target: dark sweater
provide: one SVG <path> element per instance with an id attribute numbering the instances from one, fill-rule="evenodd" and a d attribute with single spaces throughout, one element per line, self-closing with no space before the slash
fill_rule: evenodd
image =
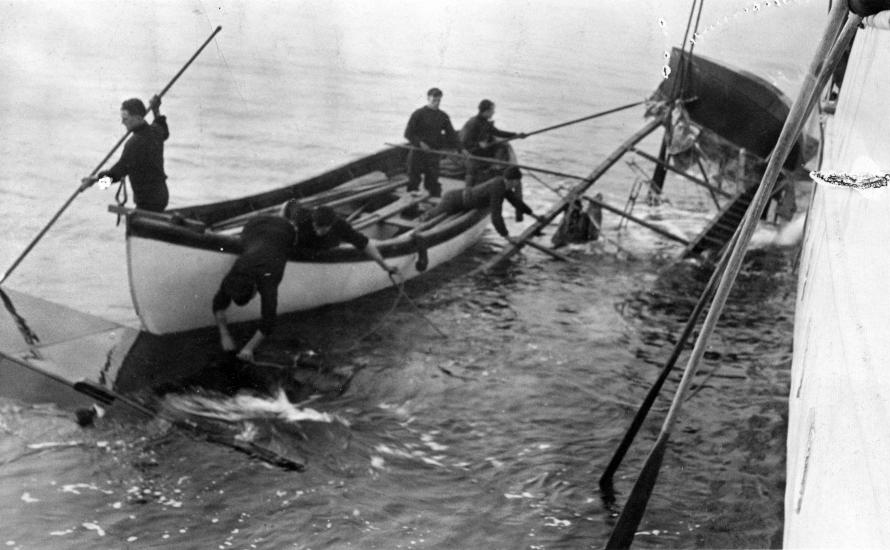
<path id="1" fill-rule="evenodd" d="M 424 142 L 430 147 L 434 149 L 452 148 L 461 149 L 460 141 L 447 114 L 440 110 L 424 106 L 414 111 L 410 117 L 403 136 L 415 147 L 420 147 L 420 141 Z"/>
<path id="2" fill-rule="evenodd" d="M 162 211 L 166 208 L 168 197 L 166 182 L 167 177 L 164 171 L 163 142 L 170 136 L 165 116 L 158 116 L 151 125 L 145 123 L 133 130 L 132 135 L 124 146 L 121 156 L 117 163 L 109 169 L 98 174 L 99 177 L 109 176 L 114 181 L 120 181 L 124 176 L 128 176 L 133 190 L 136 207 L 149 210 Z"/>
<path id="3" fill-rule="evenodd" d="M 476 115 L 467 121 L 461 131 L 461 140 L 464 148 L 472 154 L 493 150 L 489 147 L 481 147 L 479 142 L 489 142 L 493 137 L 508 138 L 516 136 L 516 133 L 499 130 L 494 126 L 494 122 L 480 115 Z"/>
<path id="4" fill-rule="evenodd" d="M 341 218 L 337 218 L 329 231 L 324 235 L 318 235 L 313 226 L 310 211 L 304 209 L 297 212 L 297 249 L 300 256 L 314 256 L 317 252 L 337 247 L 342 242 L 346 242 L 363 251 L 369 241 L 368 237 L 357 231 L 347 222 Z"/>
<path id="5" fill-rule="evenodd" d="M 244 227 L 241 236 L 243 250 L 226 277 L 246 276 L 253 280 L 261 298 L 261 312 L 262 318 L 259 329 L 266 336 L 274 331 L 277 309 L 278 287 L 282 279 L 288 256 L 293 249 L 296 238 L 296 230 L 290 222 L 281 217 L 264 215 L 252 218 Z M 225 291 L 225 278 L 213 300 L 213 312 L 227 309 L 232 301 L 232 297 Z"/>

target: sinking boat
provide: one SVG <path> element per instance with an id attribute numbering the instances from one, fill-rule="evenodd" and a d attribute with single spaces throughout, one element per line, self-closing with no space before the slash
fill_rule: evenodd
<path id="1" fill-rule="evenodd" d="M 354 227 L 372 239 L 387 262 L 398 267 L 402 278 L 410 279 L 459 255 L 480 238 L 487 224 L 487 209 L 478 209 L 421 224 L 416 209 L 425 205 L 429 208 L 439 200 L 424 194 L 417 196 L 406 192 L 407 176 L 405 172 L 407 150 L 395 146 L 354 161 L 298 183 L 236 199 L 154 213 L 110 207 L 126 217 L 127 262 L 133 305 L 146 330 L 159 335 L 213 325 L 211 302 L 219 284 L 241 251 L 240 230 L 253 215 L 281 213 L 285 203 L 293 198 L 306 208 L 323 204 L 331 206 Z M 279 288 L 278 313 L 300 311 L 349 300 L 393 286 L 393 280 L 377 264 L 356 248 L 346 245 L 309 256 L 296 250 L 292 253 Z M 260 318 L 260 302 L 257 296 L 247 306 L 229 311 L 231 321 L 247 321 Z M 444 191 L 464 187 L 462 174 L 452 170 L 439 177 Z"/>
<path id="2" fill-rule="evenodd" d="M 713 132 L 748 154 L 762 160 L 769 156 L 778 138 L 784 123 L 790 111 L 791 101 L 779 88 L 758 75 L 732 66 L 728 64 L 675 47 L 671 52 L 669 77 L 662 82 L 656 93 L 656 98 L 677 102 L 688 115 L 689 119 L 699 127 Z M 797 141 L 785 163 L 786 168 L 793 169 L 801 165 L 814 155 L 816 142 L 804 134 Z M 682 148 L 679 142 L 675 147 Z"/>
<path id="3" fill-rule="evenodd" d="M 827 117 L 823 162 L 814 176 L 816 184 L 808 217 L 799 271 L 789 409 L 784 547 L 859 548 L 890 548 L 890 370 L 887 363 L 890 356 L 890 256 L 886 250 L 890 237 L 890 101 L 890 75 L 886 69 L 890 60 L 890 11 L 877 12 L 863 20 L 864 26 L 856 32 L 833 117 Z M 890 1 L 874 2 L 851 2 L 854 7 L 865 5 L 890 10 Z"/>

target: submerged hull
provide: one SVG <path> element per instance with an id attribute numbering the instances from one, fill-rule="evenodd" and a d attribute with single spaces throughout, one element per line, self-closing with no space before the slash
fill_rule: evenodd
<path id="1" fill-rule="evenodd" d="M 823 165 L 820 170 L 807 225 L 799 278 L 790 394 L 784 543 L 785 548 L 890 548 L 890 419 L 890 254 L 886 251 L 890 236 L 890 189 L 885 185 L 890 173 L 890 110 L 886 101 L 890 94 L 890 30 L 867 28 L 857 33 L 834 118 L 829 121 Z"/>
<path id="2" fill-rule="evenodd" d="M 790 100 L 775 86 L 757 75 L 722 64 L 708 58 L 673 48 L 670 60 L 671 75 L 660 84 L 658 91 L 662 98 L 679 100 L 693 121 L 752 154 L 764 159 L 768 157 L 777 141 L 783 125 L 790 111 Z M 785 166 L 791 170 L 804 163 L 812 148 L 806 137 L 802 137 L 791 151 Z"/>

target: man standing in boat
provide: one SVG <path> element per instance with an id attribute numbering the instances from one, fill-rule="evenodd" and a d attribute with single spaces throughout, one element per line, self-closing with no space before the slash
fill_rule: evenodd
<path id="1" fill-rule="evenodd" d="M 497 158 L 503 147 L 497 138 L 507 139 L 514 138 L 524 139 L 525 134 L 505 131 L 496 128 L 492 119 L 495 112 L 495 104 L 487 99 L 483 99 L 478 106 L 478 114 L 470 118 L 465 124 L 460 132 L 460 136 L 463 147 L 473 156 L 491 158 Z M 466 165 L 466 186 L 476 185 L 480 172 L 490 165 L 482 161 L 467 158 Z"/>
<path id="2" fill-rule="evenodd" d="M 441 150 L 447 148 L 453 148 L 464 152 L 458 137 L 447 114 L 439 108 L 443 92 L 437 88 L 431 88 L 427 94 L 428 104 L 412 112 L 405 130 L 404 135 L 411 145 L 425 151 L 412 150 L 408 156 L 408 190 L 413 192 L 419 189 L 421 179 L 423 175 L 424 186 L 433 198 L 441 196 L 441 186 L 438 181 L 440 156 L 434 153 L 426 153 L 427 150 Z"/>
<path id="3" fill-rule="evenodd" d="M 480 208 L 489 208 L 493 227 L 498 233 L 509 241 L 514 243 L 514 239 L 510 237 L 503 218 L 502 209 L 504 200 L 510 202 L 517 210 L 540 220 L 533 212 L 531 208 L 519 197 L 517 191 L 521 182 L 521 171 L 515 166 L 507 167 L 501 176 L 497 176 L 479 185 L 445 193 L 438 205 L 424 213 L 421 218 L 424 220 L 431 219 L 441 214 L 454 214 Z"/>
<path id="4" fill-rule="evenodd" d="M 124 176 L 129 176 L 136 208 L 159 212 L 163 211 L 168 204 L 169 196 L 164 169 L 164 141 L 170 136 L 166 118 L 159 111 L 161 101 L 159 96 L 154 95 L 149 102 L 149 106 L 155 118 L 150 126 L 145 120 L 146 108 L 142 101 L 137 98 L 128 99 L 123 102 L 120 110 L 121 122 L 132 135 L 124 146 L 121 156 L 117 163 L 109 169 L 82 179 L 83 188 L 89 187 L 101 178 L 108 177 L 114 182 L 120 181 Z"/>

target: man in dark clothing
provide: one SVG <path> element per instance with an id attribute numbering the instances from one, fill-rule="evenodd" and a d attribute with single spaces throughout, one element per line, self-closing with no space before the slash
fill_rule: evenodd
<path id="1" fill-rule="evenodd" d="M 82 178 L 83 188 L 88 187 L 100 179 L 108 177 L 115 182 L 120 181 L 124 176 L 129 176 L 136 208 L 160 212 L 166 208 L 169 198 L 166 182 L 167 177 L 164 171 L 163 142 L 170 136 L 166 118 L 158 112 L 161 102 L 159 96 L 153 96 L 148 104 L 154 115 L 154 120 L 150 126 L 144 118 L 147 111 L 141 100 L 134 98 L 124 101 L 120 110 L 122 124 L 133 134 L 124 146 L 120 159 L 114 166 L 93 176 Z"/>
<path id="2" fill-rule="evenodd" d="M 463 152 L 460 141 L 447 114 L 439 109 L 443 91 L 433 88 L 428 91 L 428 104 L 416 110 L 412 113 L 405 130 L 404 136 L 412 146 L 427 150 L 441 150 L 445 148 L 453 148 Z M 441 187 L 438 181 L 440 155 L 413 150 L 408 154 L 408 191 L 417 191 L 423 175 L 425 189 L 434 197 L 441 196 Z"/>
<path id="3" fill-rule="evenodd" d="M 431 219 L 441 214 L 454 214 L 475 209 L 489 207 L 492 223 L 497 232 L 511 242 L 512 240 L 505 225 L 502 213 L 502 206 L 505 199 L 513 205 L 517 210 L 534 217 L 538 219 L 528 205 L 523 202 L 516 192 L 521 180 L 521 172 L 516 166 L 506 168 L 502 176 L 497 176 L 479 185 L 445 193 L 438 205 L 422 215 L 423 220 Z"/>
<path id="4" fill-rule="evenodd" d="M 219 329 L 222 348 L 227 351 L 234 351 L 236 346 L 228 330 L 225 312 L 232 302 L 239 306 L 245 306 L 258 291 L 261 299 L 261 321 L 258 330 L 237 355 L 244 361 L 253 361 L 254 349 L 275 329 L 279 285 L 282 279 L 288 256 L 295 246 L 297 233 L 291 222 L 281 216 L 256 216 L 246 223 L 241 233 L 242 252 L 222 281 L 212 303 L 213 312 Z"/>
<path id="5" fill-rule="evenodd" d="M 241 235 L 242 253 L 223 280 L 213 300 L 213 311 L 219 328 L 222 348 L 227 351 L 234 351 L 235 345 L 227 327 L 225 311 L 233 301 L 240 306 L 246 305 L 258 291 L 261 299 L 261 321 L 258 330 L 237 355 L 243 361 L 253 361 L 255 348 L 274 331 L 277 311 L 278 287 L 282 280 L 288 257 L 292 251 L 312 254 L 318 251 L 336 247 L 342 242 L 348 242 L 363 251 L 389 273 L 395 275 L 399 269 L 386 263 L 373 243 L 364 235 L 356 231 L 346 222 L 338 217 L 331 208 L 324 206 L 319 207 L 310 212 L 299 208 L 294 200 L 285 207 L 284 217 L 272 216 L 256 216 L 245 225 Z"/>
<path id="6" fill-rule="evenodd" d="M 499 130 L 495 126 L 492 118 L 495 112 L 495 104 L 487 98 L 479 103 L 477 115 L 470 118 L 465 124 L 460 133 L 462 145 L 471 155 L 479 157 L 496 158 L 501 147 L 497 138 L 524 138 L 525 134 Z M 485 162 L 467 158 L 466 165 L 466 182 L 467 186 L 475 185 L 481 170 L 489 165 Z"/>
<path id="7" fill-rule="evenodd" d="M 296 201 L 292 201 L 286 206 L 284 215 L 296 225 L 298 235 L 297 248 L 298 254 L 313 257 L 321 251 L 337 247 L 342 242 L 347 242 L 363 252 L 384 270 L 393 275 L 398 273 L 398 268 L 389 264 L 385 261 L 374 243 L 368 237 L 357 231 L 347 222 L 338 216 L 331 207 L 319 206 L 310 211 L 300 207 Z"/>

